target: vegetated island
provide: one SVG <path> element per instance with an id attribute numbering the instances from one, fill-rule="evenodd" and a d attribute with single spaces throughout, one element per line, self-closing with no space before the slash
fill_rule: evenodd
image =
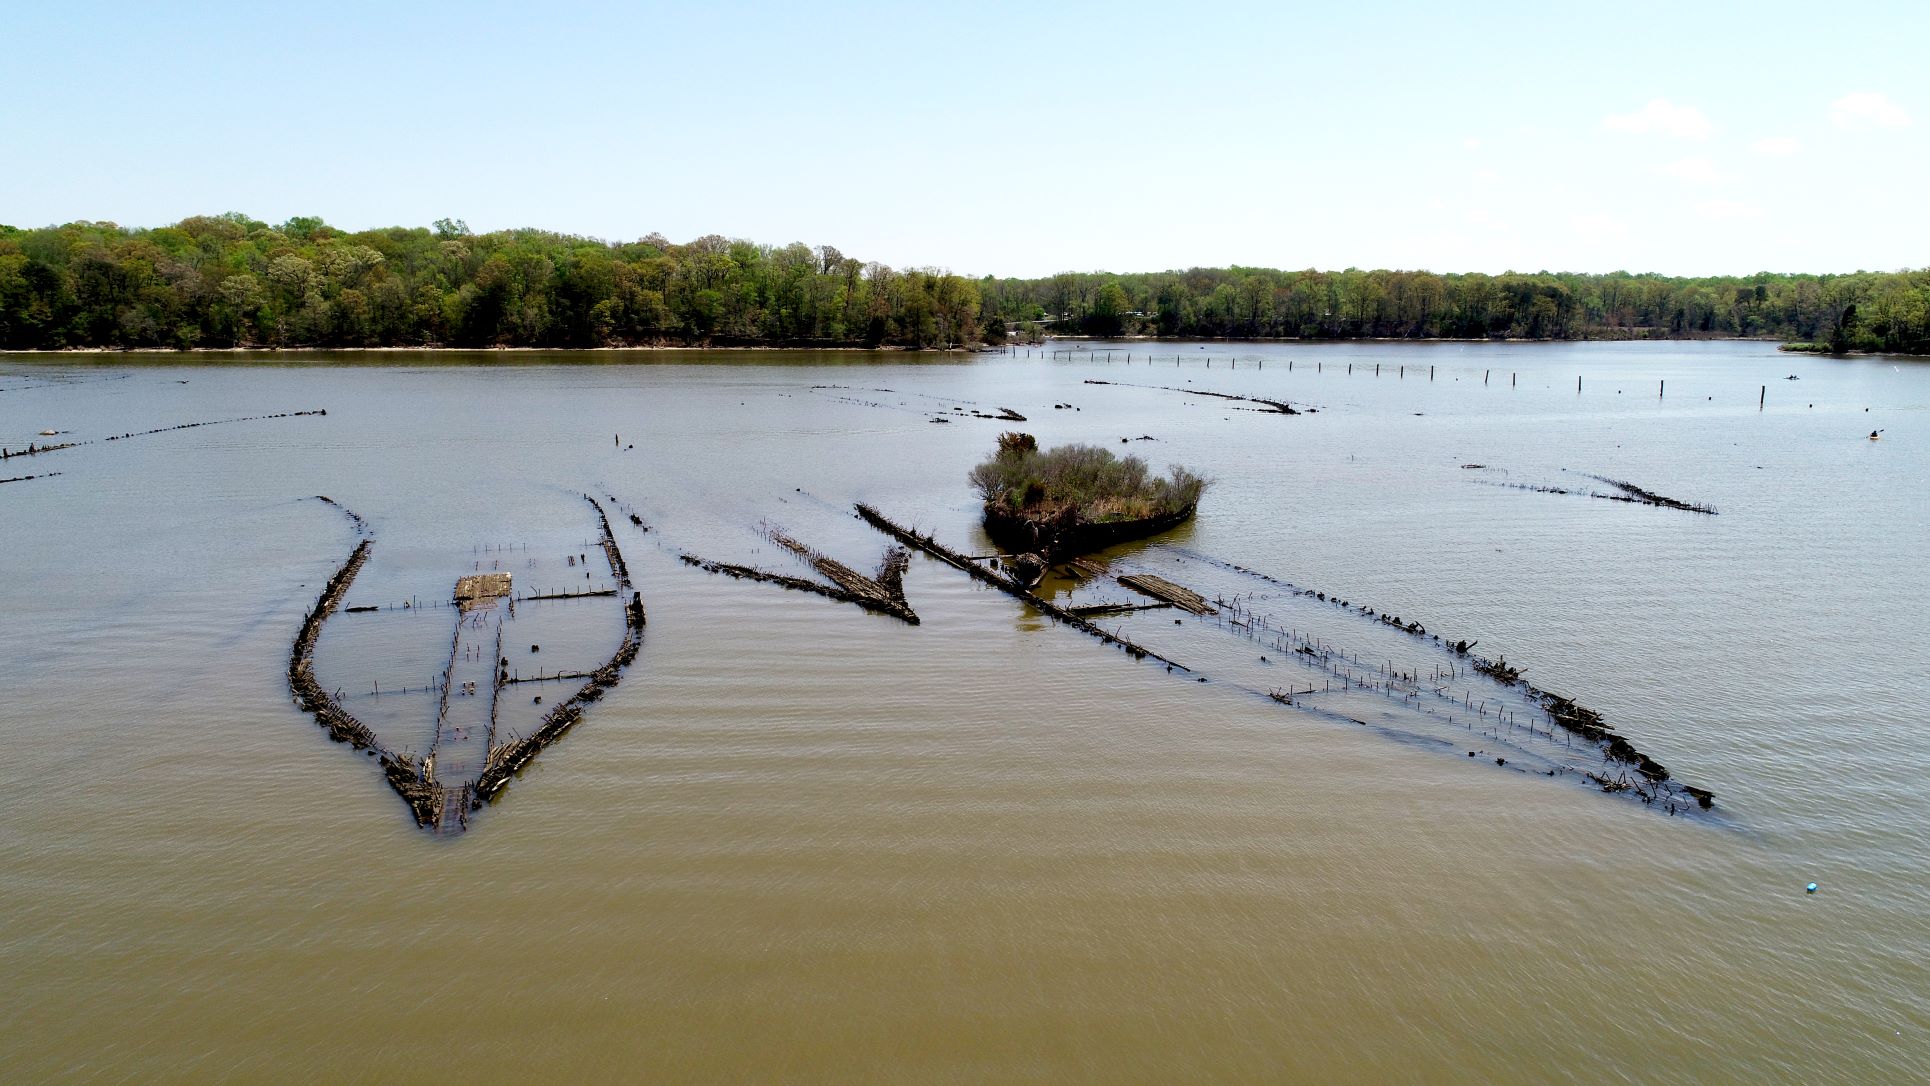
<path id="1" fill-rule="evenodd" d="M 967 277 L 931 268 L 896 269 L 848 256 L 833 246 L 769 245 L 711 235 L 678 245 L 658 234 L 620 243 L 526 228 L 477 234 L 459 221 L 348 232 L 307 216 L 274 225 L 232 212 L 151 229 L 87 221 L 34 229 L 0 225 L 0 349 L 227 349 L 719 347 L 941 348 L 1037 340 L 1047 334 L 1252 339 L 1496 339 L 1549 340 L 1752 337 L 1786 340 L 1810 350 L 1930 353 L 1930 270 L 1832 275 L 1772 274 L 1691 278 L 1625 273 L 1440 274 L 1426 271 L 1203 268 L 1144 273 L 1071 272 L 1038 278 Z"/>
<path id="2" fill-rule="evenodd" d="M 984 501 L 984 528 L 993 541 L 1011 554 L 1003 561 L 1016 580 L 1030 588 L 1052 564 L 1073 556 L 1170 529 L 1192 517 L 1209 480 L 1175 464 L 1165 478 L 1152 475 L 1146 463 L 1136 456 L 1118 457 L 1102 447 L 1074 443 L 1041 452 L 1033 435 L 1008 431 L 999 437 L 996 454 L 971 469 L 970 480 Z"/>

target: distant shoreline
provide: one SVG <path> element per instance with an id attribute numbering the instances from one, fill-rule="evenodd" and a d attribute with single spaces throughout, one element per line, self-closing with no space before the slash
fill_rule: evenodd
<path id="1" fill-rule="evenodd" d="M 644 345 L 554 346 L 497 345 L 493 346 L 315 346 L 0 348 L 0 354 L 61 356 L 164 355 L 260 355 L 495 353 L 507 354 L 681 352 L 825 352 L 923 355 L 942 354 L 1003 354 L 1013 349 L 1039 349 L 1051 342 L 1160 344 L 1164 343 L 1297 344 L 1316 346 L 1355 343 L 1398 344 L 1554 344 L 1686 342 L 1736 342 L 1785 344 L 1779 337 L 1687 334 L 1570 337 L 1566 338 L 1460 337 L 1164 337 L 1140 335 L 1098 336 L 1054 333 L 1039 343 L 978 344 L 948 348 L 890 345 L 678 344 Z M 1799 343 L 1789 350 L 1814 349 Z"/>
<path id="2" fill-rule="evenodd" d="M 239 344 L 277 345 L 273 350 L 492 349 L 600 349 L 794 350 L 967 349 L 1054 334 L 1227 342 L 1570 342 L 1739 338 L 1827 344 L 1831 349 L 1930 353 L 1930 321 L 1922 315 L 1922 271 L 1688 277 L 1619 271 L 1464 273 L 1390 269 L 1177 268 L 1145 272 L 1069 271 L 1042 277 L 963 276 L 939 267 L 892 268 L 846 255 L 834 246 L 770 245 L 711 234 L 679 245 L 659 235 L 614 242 L 530 228 L 475 234 L 459 221 L 348 232 L 300 215 L 277 225 L 231 213 L 189 217 L 151 230 L 88 220 L 25 230 L 0 224 L 0 346 L 43 350 L 149 348 L 221 355 Z"/>

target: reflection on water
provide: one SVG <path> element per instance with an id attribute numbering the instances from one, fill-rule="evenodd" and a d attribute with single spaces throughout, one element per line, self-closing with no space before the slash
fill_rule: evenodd
<path id="1" fill-rule="evenodd" d="M 1910 1081 L 1930 1056 L 1924 701 L 1915 659 L 1930 373 L 1905 362 L 1782 357 L 1757 344 L 1203 346 L 1053 358 L 804 354 L 462 355 L 301 362 L 0 358 L 0 445 L 326 408 L 330 413 L 150 434 L 36 457 L 59 474 L 0 488 L 0 725 L 12 762 L 0 856 L 0 960 L 17 996 L 0 1013 L 10 1079 L 366 1077 L 426 1061 L 504 1079 L 567 1074 L 685 1079 L 1128 1079 Z M 419 834 L 366 760 L 345 757 L 289 702 L 288 641 L 348 540 L 324 493 L 364 515 L 378 543 L 348 602 L 382 607 L 330 620 L 317 668 L 359 714 L 406 745 L 434 741 L 434 680 L 456 632 L 446 601 L 455 575 L 506 562 L 519 584 L 583 580 L 567 554 L 595 556 L 580 494 L 613 495 L 644 524 L 611 518 L 651 622 L 630 674 L 461 838 Z M 859 569 L 883 539 L 849 513 L 861 499 L 973 553 L 987 553 L 963 474 L 1007 427 L 1197 467 L 1219 481 L 1193 526 L 1107 555 L 1116 572 L 1153 571 L 1228 603 L 1211 619 L 1138 611 L 1105 621 L 1206 675 L 1202 685 L 1109 650 L 934 562 L 915 557 L 903 585 L 921 625 L 690 569 L 679 553 L 810 575 L 759 528 L 770 523 Z M 1537 686 L 1579 699 L 1680 779 L 1715 788 L 1721 818 L 1678 818 L 1540 773 L 1575 757 L 1528 705 L 1488 704 L 1435 632 L 1522 667 Z M 502 640 L 513 667 L 576 668 L 622 633 L 612 599 L 520 602 Z M 1589 472 L 1717 507 L 1718 516 L 1474 484 L 1471 462 L 1540 483 Z M 1142 383 L 1317 406 L 1290 417 Z M 1343 597 L 1340 607 L 1237 572 L 1233 565 Z M 1359 605 L 1426 624 L 1421 640 L 1358 613 Z M 1121 595 L 1118 588 L 1062 582 L 1066 603 Z"/>

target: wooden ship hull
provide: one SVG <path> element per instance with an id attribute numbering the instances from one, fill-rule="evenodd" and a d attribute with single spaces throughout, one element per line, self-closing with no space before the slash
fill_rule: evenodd
<path id="1" fill-rule="evenodd" d="M 498 734 L 504 690 L 522 679 L 511 674 L 502 646 L 504 622 L 514 616 L 513 577 L 505 571 L 459 576 L 450 597 L 457 621 L 441 676 L 432 690 L 436 697 L 434 728 L 427 750 L 419 755 L 400 749 L 356 717 L 315 676 L 314 653 L 323 625 L 340 610 L 346 593 L 371 553 L 374 539 L 364 537 L 330 579 L 297 632 L 287 673 L 294 698 L 333 738 L 376 757 L 389 784 L 407 804 L 418 825 L 435 831 L 466 829 L 469 814 L 506 785 L 510 777 L 582 718 L 585 707 L 615 686 L 640 649 L 646 614 L 601 506 L 586 495 L 600 525 L 600 544 L 615 584 L 614 589 L 523 597 L 530 600 L 614 596 L 621 600 L 624 633 L 610 658 L 586 672 L 547 676 L 546 682 L 583 680 L 524 735 Z M 360 531 L 366 531 L 361 519 L 348 512 Z"/>

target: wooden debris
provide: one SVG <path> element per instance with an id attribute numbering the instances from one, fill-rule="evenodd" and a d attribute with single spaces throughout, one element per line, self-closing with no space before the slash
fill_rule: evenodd
<path id="1" fill-rule="evenodd" d="M 1477 657 L 1472 663 L 1473 669 L 1505 685 L 1512 685 L 1521 679 L 1522 669 L 1508 665 L 1504 657 L 1495 661 Z"/>
<path id="2" fill-rule="evenodd" d="M 1089 579 L 1096 579 L 1109 575 L 1110 569 L 1107 564 L 1085 557 L 1076 557 L 1066 563 L 1067 567 L 1077 576 Z"/>

